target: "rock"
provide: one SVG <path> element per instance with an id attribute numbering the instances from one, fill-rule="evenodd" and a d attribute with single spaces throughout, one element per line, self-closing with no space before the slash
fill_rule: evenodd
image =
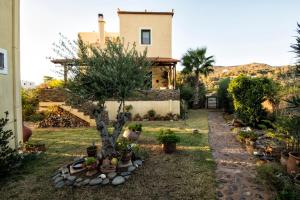
<path id="1" fill-rule="evenodd" d="M 105 174 L 101 174 L 97 177 L 104 179 L 106 178 L 106 175 Z"/>
<path id="2" fill-rule="evenodd" d="M 132 172 L 137 168 L 135 166 L 131 166 L 128 168 L 128 172 Z"/>
<path id="3" fill-rule="evenodd" d="M 138 168 L 138 164 L 134 164 L 135 167 Z"/>
<path id="4" fill-rule="evenodd" d="M 142 166 L 143 162 L 142 160 L 136 160 L 132 163 L 135 165 L 136 163 L 138 166 Z"/>
<path id="5" fill-rule="evenodd" d="M 64 181 L 60 180 L 62 181 L 60 181 L 55 184 L 55 188 L 58 188 L 56 189 L 61 188 L 65 185 Z"/>
<path id="6" fill-rule="evenodd" d="M 69 176 L 68 175 L 67 180 L 72 182 L 76 180 L 75 179 L 78 177 L 74 176 Z"/>
<path id="7" fill-rule="evenodd" d="M 86 179 L 80 184 L 85 185 L 89 184 L 90 180 L 91 179 Z"/>
<path id="8" fill-rule="evenodd" d="M 196 129 L 194 129 L 193 132 L 193 134 L 199 134 L 199 131 Z"/>
<path id="9" fill-rule="evenodd" d="M 107 185 L 109 183 L 109 179 L 107 178 L 106 178 L 102 181 L 102 185 Z"/>
<path id="10" fill-rule="evenodd" d="M 251 132 L 253 130 L 249 127 L 244 127 L 240 129 L 242 130 L 240 131 L 247 132 Z"/>
<path id="11" fill-rule="evenodd" d="M 67 180 L 65 183 L 67 186 L 72 186 L 74 183 L 74 181 Z"/>
<path id="12" fill-rule="evenodd" d="M 107 176 L 109 179 L 112 179 L 117 176 L 117 173 L 115 172 L 110 172 L 112 173 L 108 173 Z"/>
<path id="13" fill-rule="evenodd" d="M 81 183 L 79 182 L 75 182 L 74 185 L 76 187 L 80 187 L 81 185 Z"/>
<path id="14" fill-rule="evenodd" d="M 246 196 L 250 196 L 251 194 L 251 192 L 247 191 L 249 192 L 245 192 L 244 195 Z"/>
<path id="15" fill-rule="evenodd" d="M 62 181 L 63 179 L 64 178 L 60 176 L 58 177 L 54 180 L 54 182 L 55 184 Z"/>
<path id="16" fill-rule="evenodd" d="M 128 175 L 123 177 L 127 180 L 130 178 L 130 175 Z"/>
<path id="17" fill-rule="evenodd" d="M 112 182 L 113 185 L 119 185 L 125 182 L 125 178 L 121 176 L 118 176 L 114 178 Z"/>
<path id="18" fill-rule="evenodd" d="M 100 184 L 102 181 L 102 179 L 100 178 L 94 178 L 96 179 L 92 179 L 89 183 L 90 186 L 91 184 L 91 186 Z"/>
<path id="19" fill-rule="evenodd" d="M 82 178 L 78 178 L 77 180 L 76 178 L 76 183 L 78 183 L 82 181 L 83 179 Z"/>
<path id="20" fill-rule="evenodd" d="M 129 172 L 123 172 L 119 175 L 123 176 L 127 176 L 131 174 L 131 172 L 127 171 Z"/>
<path id="21" fill-rule="evenodd" d="M 53 176 L 52 179 L 53 181 L 57 178 L 61 176 L 61 173 L 60 172 L 56 172 Z"/>

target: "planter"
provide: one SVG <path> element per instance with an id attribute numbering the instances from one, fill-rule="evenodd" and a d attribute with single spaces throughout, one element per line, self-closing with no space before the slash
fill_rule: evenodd
<path id="1" fill-rule="evenodd" d="M 97 155 L 97 146 L 91 146 L 87 148 L 87 153 L 88 157 L 96 157 Z"/>
<path id="2" fill-rule="evenodd" d="M 172 153 L 176 151 L 176 143 L 164 143 L 166 144 L 162 144 L 163 151 L 166 153 Z"/>
<path id="3" fill-rule="evenodd" d="M 289 174 L 293 174 L 298 172 L 299 171 L 300 155 L 299 153 L 291 152 L 290 151 L 289 156 L 287 163 L 287 171 Z"/>
<path id="4" fill-rule="evenodd" d="M 281 152 L 280 162 L 282 166 L 287 166 L 287 162 L 289 157 L 289 154 L 286 152 Z"/>
<path id="5" fill-rule="evenodd" d="M 137 131 L 125 130 L 123 134 L 123 138 L 124 137 L 130 140 L 130 141 L 134 141 L 138 140 L 139 136 L 140 136 L 141 132 Z"/>
<path id="6" fill-rule="evenodd" d="M 22 128 L 23 130 L 23 142 L 28 142 L 28 141 L 32 134 L 32 130 L 31 129 L 27 127 L 23 124 Z"/>

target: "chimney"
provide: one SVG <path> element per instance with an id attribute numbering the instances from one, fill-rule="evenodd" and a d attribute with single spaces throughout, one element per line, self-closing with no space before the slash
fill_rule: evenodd
<path id="1" fill-rule="evenodd" d="M 104 19 L 103 14 L 99 13 L 101 14 L 98 14 L 98 22 L 100 37 L 100 45 L 104 45 L 105 43 L 105 30 L 104 25 L 105 27 L 105 23 Z"/>

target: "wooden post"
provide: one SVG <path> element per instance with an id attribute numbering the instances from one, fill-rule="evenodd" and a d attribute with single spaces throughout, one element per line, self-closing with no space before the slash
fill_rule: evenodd
<path id="1" fill-rule="evenodd" d="M 174 77 L 173 84 L 173 89 L 176 89 L 176 63 L 174 63 L 173 68 L 173 75 L 174 73 L 173 79 Z"/>
<path id="2" fill-rule="evenodd" d="M 64 67 L 64 86 L 66 86 L 67 82 L 67 76 L 68 70 L 68 66 L 66 64 L 62 67 Z"/>

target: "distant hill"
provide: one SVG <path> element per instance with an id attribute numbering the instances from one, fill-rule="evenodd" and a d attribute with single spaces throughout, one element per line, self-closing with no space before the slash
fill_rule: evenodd
<path id="1" fill-rule="evenodd" d="M 241 74 L 243 74 L 254 77 L 266 77 L 271 78 L 278 81 L 283 84 L 284 84 L 290 80 L 292 75 L 291 70 L 291 66 L 287 65 L 283 66 L 271 66 L 267 64 L 261 63 L 251 63 L 249 64 L 240 65 L 232 66 L 214 66 L 214 72 L 210 74 L 207 78 L 203 78 L 204 81 L 208 87 L 208 89 L 216 89 L 216 86 L 219 80 L 226 77 L 230 77 L 232 78 L 236 77 Z"/>

